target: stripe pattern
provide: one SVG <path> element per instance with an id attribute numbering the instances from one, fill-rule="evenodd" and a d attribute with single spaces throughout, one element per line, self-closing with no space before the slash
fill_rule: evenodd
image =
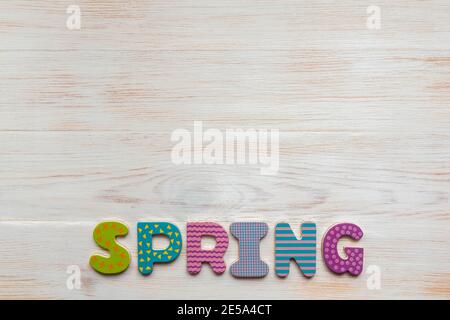
<path id="1" fill-rule="evenodd" d="M 217 274 L 222 274 L 226 269 L 226 265 L 223 257 L 228 247 L 229 243 L 228 235 L 225 229 L 217 223 L 207 222 L 187 223 L 187 269 L 190 274 L 198 274 L 201 270 L 203 262 L 209 263 L 213 271 Z M 215 238 L 216 242 L 216 246 L 211 250 L 202 250 L 201 246 L 202 236 L 210 236 Z"/>
<path id="2" fill-rule="evenodd" d="M 305 277 L 313 277 L 316 272 L 316 246 L 317 242 L 316 235 L 316 224 L 311 222 L 301 224 L 301 231 L 300 240 L 296 238 L 294 233 L 288 223 L 280 223 L 276 225 L 275 232 L 275 272 L 280 277 L 288 277 L 290 266 L 290 260 L 294 259 L 300 269 Z"/>

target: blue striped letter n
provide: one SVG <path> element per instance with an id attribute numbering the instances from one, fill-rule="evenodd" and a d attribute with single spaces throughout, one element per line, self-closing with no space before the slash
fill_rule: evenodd
<path id="1" fill-rule="evenodd" d="M 290 265 L 290 260 L 294 259 L 305 277 L 313 277 L 316 272 L 316 224 L 309 222 L 307 223 L 302 223 L 301 230 L 300 240 L 297 239 L 289 224 L 287 223 L 280 223 L 276 225 L 275 234 L 275 270 L 278 277 L 288 277 Z"/>

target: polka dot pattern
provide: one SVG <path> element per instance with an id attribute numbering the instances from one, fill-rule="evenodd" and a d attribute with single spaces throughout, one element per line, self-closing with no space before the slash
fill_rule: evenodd
<path id="1" fill-rule="evenodd" d="M 363 237 L 363 232 L 357 225 L 349 223 L 344 223 L 336 225 L 329 229 L 324 238 L 323 245 L 323 257 L 328 268 L 335 273 L 340 274 L 347 272 L 355 276 L 359 275 L 363 269 L 363 262 L 364 252 L 363 248 L 349 248 L 345 247 L 344 250 L 347 256 L 346 261 L 339 256 L 337 249 L 337 245 L 340 238 L 345 237 L 349 237 L 355 240 L 359 240 Z"/>

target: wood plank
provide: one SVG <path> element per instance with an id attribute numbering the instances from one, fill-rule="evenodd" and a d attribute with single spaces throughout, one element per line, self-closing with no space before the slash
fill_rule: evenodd
<path id="1" fill-rule="evenodd" d="M 90 298 L 265 298 L 357 298 L 450 298 L 450 211 L 450 3 L 446 0 L 421 1 L 417 0 L 377 1 L 382 11 L 382 29 L 374 31 L 366 29 L 366 8 L 374 2 L 357 0 L 328 1 L 260 0 L 151 0 L 78 0 L 82 13 L 82 30 L 72 32 L 66 28 L 66 7 L 74 4 L 72 0 L 0 1 L 0 234 L 0 298 L 63 298 L 67 299 Z M 228 273 L 216 278 L 207 267 L 196 278 L 186 274 L 184 253 L 171 267 L 162 267 L 149 278 L 142 278 L 136 269 L 135 223 L 148 219 L 175 222 L 184 232 L 186 221 L 217 221 L 226 226 L 235 221 L 263 220 L 270 225 L 269 236 L 262 242 L 262 255 L 272 268 L 267 279 L 244 281 L 235 279 Z M 297 227 L 303 219 L 317 222 L 320 237 L 332 223 L 347 221 L 359 224 L 366 234 L 360 244 L 366 249 L 366 264 L 381 267 L 382 290 L 367 289 L 367 273 L 358 278 L 334 276 L 319 260 L 318 275 L 309 282 L 293 267 L 288 280 L 277 279 L 273 272 L 273 229 L 276 222 L 286 221 Z M 262 176 L 257 165 L 175 165 L 170 161 L 172 131 L 181 128 L 192 130 L 194 121 L 203 121 L 206 128 L 276 129 L 280 131 L 280 172 L 272 176 Z M 95 223 L 112 218 L 124 220 L 133 229 L 123 242 L 134 252 L 132 269 L 117 277 L 101 277 L 87 266 L 88 256 L 97 249 L 90 236 Z M 70 291 L 66 286 L 66 266 L 76 264 L 82 268 L 82 289 Z M 229 266 L 237 257 L 237 243 L 233 240 L 226 257 Z"/>
<path id="2" fill-rule="evenodd" d="M 448 50 L 450 46 L 449 31 L 449 3 L 445 0 L 421 1 L 402 0 L 396 1 L 380 0 L 375 4 L 382 8 L 382 29 L 375 32 L 366 28 L 367 13 L 365 9 L 375 3 L 367 0 L 320 1 L 272 0 L 245 1 L 239 0 L 224 1 L 216 0 L 190 0 L 156 1 L 140 0 L 131 2 L 104 0 L 62 0 L 52 1 L 36 0 L 31 4 L 25 0 L 1 2 L 0 7 L 2 14 L 1 31 L 4 35 L 2 45 L 3 50 L 190 50 L 256 50 L 255 55 L 262 50 L 281 50 L 329 48 L 333 50 L 361 48 L 369 50 L 380 48 L 394 50 L 406 48 L 412 50 Z M 66 28 L 66 7 L 74 4 L 79 5 L 82 11 L 82 27 L 80 31 L 72 32 Z"/>
<path id="3" fill-rule="evenodd" d="M 396 53 L 378 52 L 372 53 L 357 49 L 352 51 L 302 51 L 249 53 L 244 51 L 232 52 L 81 52 L 0 52 L 1 85 L 0 106 L 0 130 L 9 131 L 26 130 L 65 131 L 155 131 L 170 132 L 178 128 L 191 128 L 194 120 L 203 120 L 209 125 L 223 129 L 230 127 L 246 128 L 261 127 L 278 129 L 282 131 L 318 131 L 418 133 L 447 133 L 450 125 L 450 95 L 448 76 L 450 69 L 450 54 L 438 52 L 418 52 L 400 51 Z"/>
<path id="4" fill-rule="evenodd" d="M 132 251 L 132 263 L 127 271 L 118 276 L 110 277 L 100 275 L 88 267 L 88 257 L 99 250 L 90 238 L 95 222 L 0 222 L 0 230 L 2 234 L 0 254 L 3 258 L 0 263 L 2 274 L 0 278 L 0 299 L 20 298 L 111 299 L 125 298 L 190 299 L 236 298 L 259 299 L 305 298 L 318 299 L 339 298 L 343 299 L 392 298 L 449 298 L 448 262 L 450 255 L 445 244 L 448 240 L 448 235 L 438 224 L 429 224 L 425 233 L 421 224 L 408 224 L 408 229 L 401 225 L 409 219 L 384 222 L 376 233 L 371 232 L 361 243 L 367 251 L 366 265 L 376 264 L 381 267 L 382 290 L 369 290 L 366 284 L 369 275 L 365 274 L 357 278 L 349 276 L 336 276 L 326 270 L 320 257 L 318 263 L 318 272 L 313 279 L 303 278 L 295 266 L 291 266 L 291 273 L 287 279 L 278 279 L 273 270 L 273 234 L 274 224 L 270 224 L 270 232 L 261 245 L 261 257 L 270 265 L 270 273 L 266 278 L 249 280 L 234 279 L 228 272 L 221 276 L 215 276 L 206 265 L 198 276 L 187 275 L 185 251 L 173 264 L 158 266 L 151 276 L 145 277 L 140 275 L 136 266 L 136 240 L 135 223 L 130 223 L 130 235 L 120 241 Z M 69 265 L 79 265 L 82 284 L 80 290 L 69 290 L 66 286 L 67 277 L 66 270 Z M 225 258 L 228 266 L 237 259 L 237 242 L 232 239 Z M 378 216 L 364 216 L 365 221 L 371 227 L 380 223 Z M 185 224 L 176 220 L 185 237 Z M 319 237 L 327 229 L 323 223 L 319 228 Z M 291 220 L 291 224 L 300 223 L 299 219 Z M 216 221 L 227 227 L 228 222 Z M 431 271 L 428 259 L 433 261 Z M 411 234 L 417 235 L 413 240 Z"/>
<path id="5" fill-rule="evenodd" d="M 3 177 L 0 181 L 0 198 L 2 206 L 2 219 L 37 220 L 64 220 L 75 221 L 89 217 L 98 219 L 112 215 L 134 220 L 149 212 L 178 217 L 219 216 L 235 219 L 247 215 L 270 217 L 276 219 L 304 214 L 341 218 L 356 218 L 361 215 L 379 215 L 380 219 L 406 215 L 448 220 L 448 206 L 450 186 L 450 170 L 448 160 L 450 155 L 449 136 L 404 135 L 393 138 L 391 134 L 307 133 L 282 133 L 280 140 L 280 166 L 278 174 L 271 176 L 261 175 L 259 165 L 174 165 L 171 161 L 171 143 L 169 134 L 94 132 L 16 132 L 0 134 L 0 169 Z"/>

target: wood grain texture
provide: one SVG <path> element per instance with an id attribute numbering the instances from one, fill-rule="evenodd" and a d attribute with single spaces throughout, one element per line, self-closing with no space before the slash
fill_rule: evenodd
<path id="1" fill-rule="evenodd" d="M 354 298 L 359 299 L 382 298 L 450 299 L 450 3 L 446 1 L 373 1 L 215 0 L 125 0 L 31 1 L 0 1 L 0 287 L 0 299 L 192 298 Z M 165 220 L 177 224 L 184 232 L 186 221 L 214 220 L 226 226 L 235 221 L 263 220 L 269 224 L 269 233 L 262 243 L 262 255 L 271 267 L 268 278 L 248 281 L 235 279 L 228 273 L 217 278 L 206 266 L 198 276 L 187 275 L 184 252 L 171 267 L 161 267 L 150 277 L 140 277 L 136 265 L 136 222 L 147 220 Z M 367 289 L 367 274 L 355 278 L 330 274 L 320 259 L 317 274 L 311 281 L 303 278 L 293 266 L 288 279 L 277 279 L 273 271 L 273 229 L 277 222 L 286 221 L 297 227 L 304 219 L 316 221 L 320 238 L 331 224 L 347 221 L 359 224 L 366 234 L 360 244 L 366 249 L 366 264 L 381 267 L 382 290 Z M 276 176 L 261 176 L 257 166 L 175 165 L 170 160 L 172 130 L 183 128 L 193 130 L 193 121 L 202 120 L 206 127 L 224 130 L 229 128 L 280 129 L 280 170 Z M 122 242 L 134 253 L 130 270 L 117 277 L 102 277 L 87 266 L 90 254 L 98 250 L 90 236 L 96 223 L 114 217 L 129 224 L 131 232 Z M 82 9 L 82 29 L 74 32 L 66 29 L 66 7 L 77 3 Z M 382 8 L 382 30 L 366 29 L 366 7 L 375 4 Z M 75 264 L 82 268 L 82 290 L 66 289 L 66 267 Z M 225 258 L 229 266 L 237 257 L 237 242 L 232 240 Z"/>

